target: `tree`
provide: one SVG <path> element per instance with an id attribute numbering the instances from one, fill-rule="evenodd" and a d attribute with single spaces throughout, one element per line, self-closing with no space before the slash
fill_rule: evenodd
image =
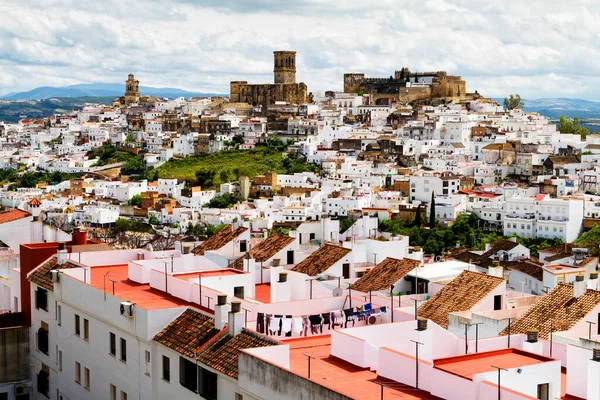
<path id="1" fill-rule="evenodd" d="M 158 225 L 159 223 L 158 219 L 157 218 L 153 213 L 149 218 L 148 221 L 149 224 L 154 225 Z"/>
<path id="2" fill-rule="evenodd" d="M 142 202 L 142 198 L 141 194 L 137 194 L 133 196 L 132 196 L 128 203 L 130 206 L 134 206 L 141 207 Z"/>
<path id="3" fill-rule="evenodd" d="M 122 168 L 123 172 L 131 173 L 142 172 L 144 171 L 145 167 L 142 161 L 139 157 L 134 157 L 136 158 L 130 158 L 125 164 Z"/>
<path id="4" fill-rule="evenodd" d="M 576 117 L 571 120 L 566 118 L 563 114 L 559 119 L 558 128 L 559 132 L 565 134 L 576 134 L 580 135 L 583 140 L 588 133 L 589 135 L 589 130 L 582 126 L 580 120 Z"/>
<path id="5" fill-rule="evenodd" d="M 417 208 L 414 220 L 413 221 L 412 226 L 419 227 L 419 229 L 422 225 L 423 224 L 421 210 L 421 202 L 417 207 Z"/>
<path id="6" fill-rule="evenodd" d="M 524 103 L 523 103 L 519 94 L 510 94 L 510 96 L 509 97 L 504 99 L 504 105 L 505 109 L 510 110 L 517 109 L 521 109 L 524 107 Z"/>
<path id="7" fill-rule="evenodd" d="M 229 193 L 224 193 L 223 195 L 217 196 L 210 200 L 206 205 L 206 207 L 211 208 L 217 208 L 222 209 L 227 208 L 242 201 L 240 197 L 233 195 Z"/>
<path id="8" fill-rule="evenodd" d="M 429 225 L 430 229 L 434 229 L 435 227 L 435 194 L 433 191 L 432 194 L 430 206 Z"/>

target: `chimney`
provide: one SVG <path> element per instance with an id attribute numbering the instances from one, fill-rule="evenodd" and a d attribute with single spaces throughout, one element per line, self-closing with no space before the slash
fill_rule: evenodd
<path id="1" fill-rule="evenodd" d="M 69 260 L 68 259 L 68 251 L 67 251 L 65 242 L 59 242 L 58 246 L 57 257 L 57 261 L 58 265 L 63 265 L 65 261 Z"/>
<path id="2" fill-rule="evenodd" d="M 598 290 L 598 272 L 590 272 L 590 276 L 587 283 L 587 288 L 590 289 L 594 290 Z"/>
<path id="3" fill-rule="evenodd" d="M 491 248 L 491 244 L 489 243 L 485 243 L 485 251 L 489 251 Z"/>
<path id="4" fill-rule="evenodd" d="M 184 244 L 183 246 L 182 244 L 183 250 L 183 254 L 190 254 L 191 248 L 192 247 L 188 244 Z"/>
<path id="5" fill-rule="evenodd" d="M 527 333 L 527 340 L 523 342 L 523 350 L 533 353 L 543 355 L 543 342 L 538 340 L 539 335 L 537 330 L 528 330 Z"/>
<path id="6" fill-rule="evenodd" d="M 600 362 L 600 346 L 597 346 L 593 348 L 593 355 L 592 360 L 598 362 Z"/>
<path id="7" fill-rule="evenodd" d="M 241 332 L 244 326 L 244 313 L 241 312 L 241 301 L 231 301 L 231 311 L 228 315 L 228 331 L 231 336 L 235 336 Z"/>
<path id="8" fill-rule="evenodd" d="M 419 331 L 423 331 L 427 330 L 428 322 L 428 321 L 426 318 L 418 317 L 417 322 L 417 326 L 416 330 Z"/>
<path id="9" fill-rule="evenodd" d="M 504 278 L 503 273 L 503 267 L 499 265 L 499 261 L 494 261 L 492 265 L 488 268 L 488 273 L 490 276 L 501 277 L 499 278 Z"/>
<path id="10" fill-rule="evenodd" d="M 218 294 L 217 297 L 217 304 L 214 311 L 215 319 L 215 329 L 220 330 L 224 328 L 227 323 L 227 316 L 229 309 L 229 305 L 227 305 L 227 294 Z"/>
<path id="11" fill-rule="evenodd" d="M 279 274 L 279 278 L 278 282 L 280 283 L 284 283 L 287 282 L 287 272 L 280 272 Z"/>
<path id="12" fill-rule="evenodd" d="M 514 243 L 517 243 L 517 238 L 514 236 L 510 238 L 510 241 Z"/>
<path id="13" fill-rule="evenodd" d="M 279 271 L 278 276 L 277 282 L 272 282 L 271 287 L 271 302 L 287 302 L 291 301 L 291 283 L 287 279 L 288 275 L 288 271 Z M 306 284 L 315 284 L 312 282 L 306 282 Z M 307 291 L 309 290 L 307 287 Z"/>
<path id="14" fill-rule="evenodd" d="M 83 227 L 79 226 L 81 227 L 75 227 L 73 232 L 72 235 L 72 241 L 74 245 L 86 245 L 87 243 L 87 229 Z"/>
<path id="15" fill-rule="evenodd" d="M 585 276 L 581 273 L 576 275 L 576 278 L 574 284 L 574 298 L 578 298 L 585 293 L 587 285 L 586 284 L 584 280 Z"/>

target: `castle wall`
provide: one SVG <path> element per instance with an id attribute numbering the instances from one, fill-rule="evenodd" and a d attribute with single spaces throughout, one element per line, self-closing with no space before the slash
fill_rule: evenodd
<path id="1" fill-rule="evenodd" d="M 410 88 L 404 88 L 400 89 L 399 94 L 398 100 L 402 103 L 406 103 L 411 102 L 417 100 L 422 100 L 427 99 L 432 97 L 432 87 L 412 87 Z"/>

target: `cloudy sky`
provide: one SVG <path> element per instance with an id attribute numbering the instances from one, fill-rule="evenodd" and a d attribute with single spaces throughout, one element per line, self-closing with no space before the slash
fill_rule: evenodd
<path id="1" fill-rule="evenodd" d="M 308 84 L 309 91 L 341 90 L 343 72 L 364 72 L 369 76 L 387 77 L 405 65 L 413 71 L 445 70 L 466 79 L 468 90 L 495 97 L 517 92 L 526 98 L 567 97 L 600 100 L 600 23 L 600 1 L 573 0 L 569 2 L 550 0 L 485 0 L 481 1 L 451 0 L 339 0 L 335 1 L 307 0 L 108 0 L 88 2 L 65 0 L 0 0 L 0 93 L 29 90 L 36 87 L 99 82 L 111 83 L 124 81 L 128 72 L 133 72 L 143 85 L 227 93 L 230 80 L 247 80 L 253 83 L 272 82 L 272 50 L 292 49 L 297 51 L 297 79 Z"/>

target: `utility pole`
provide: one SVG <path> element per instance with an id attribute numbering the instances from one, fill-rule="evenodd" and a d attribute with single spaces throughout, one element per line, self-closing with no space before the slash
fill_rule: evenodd
<path id="1" fill-rule="evenodd" d="M 588 339 L 591 340 L 591 335 L 592 325 L 595 325 L 596 323 L 591 321 L 587 321 L 585 322 L 589 324 L 588 335 Z"/>
<path id="2" fill-rule="evenodd" d="M 468 326 L 475 326 L 476 330 L 475 341 L 476 339 L 475 348 L 475 353 L 478 353 L 478 325 L 483 324 L 483 322 L 479 322 L 477 323 L 471 324 Z"/>
<path id="3" fill-rule="evenodd" d="M 311 377 L 311 359 L 312 359 L 316 358 L 307 354 L 302 354 L 307 357 L 308 361 L 308 375 L 307 373 L 309 380 Z"/>
<path id="4" fill-rule="evenodd" d="M 418 309 L 417 305 L 420 300 L 416 299 L 411 299 L 414 303 L 414 310 L 415 320 L 419 319 L 418 318 L 417 312 L 418 313 L 417 309 Z"/>
<path id="5" fill-rule="evenodd" d="M 418 348 L 419 350 L 419 345 L 424 345 L 422 344 L 424 343 L 413 340 L 409 340 L 414 343 L 415 343 L 415 351 L 416 367 L 415 374 L 416 372 L 415 379 L 416 383 L 414 388 L 418 389 L 419 387 L 419 355 Z"/>
<path id="6" fill-rule="evenodd" d="M 202 296 L 202 290 L 201 277 L 201 273 L 198 273 L 199 283 L 199 304 L 201 308 L 202 306 L 202 300 L 201 302 Z"/>

